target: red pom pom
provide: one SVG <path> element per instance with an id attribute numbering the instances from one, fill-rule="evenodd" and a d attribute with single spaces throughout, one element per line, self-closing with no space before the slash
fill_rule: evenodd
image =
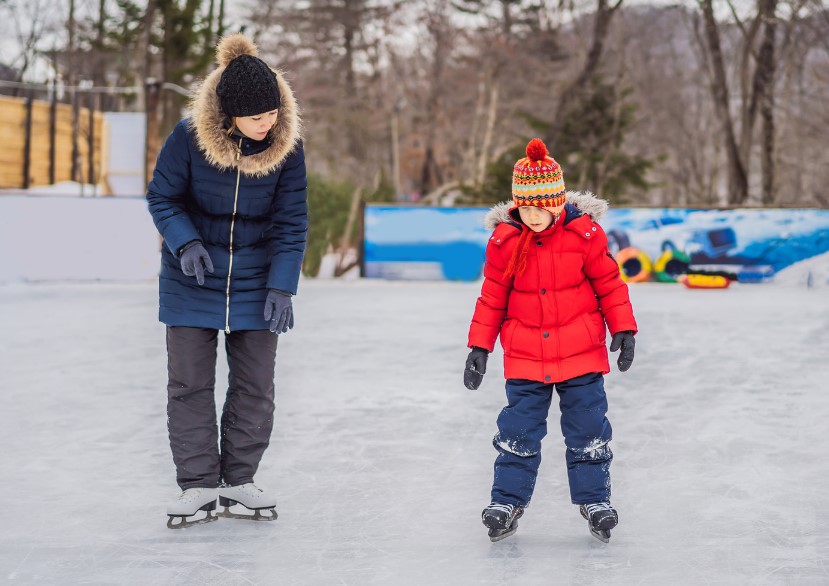
<path id="1" fill-rule="evenodd" d="M 526 154 L 529 159 L 533 161 L 542 161 L 548 154 L 548 149 L 540 138 L 533 138 L 528 144 L 526 150 Z"/>

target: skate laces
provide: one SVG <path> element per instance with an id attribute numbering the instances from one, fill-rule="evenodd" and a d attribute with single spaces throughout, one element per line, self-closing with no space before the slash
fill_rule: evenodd
<path id="1" fill-rule="evenodd" d="M 188 502 L 198 497 L 201 493 L 203 489 L 201 488 L 191 488 L 183 491 L 179 496 L 177 500 L 180 502 Z"/>
<path id="2" fill-rule="evenodd" d="M 597 503 L 593 503 L 584 505 L 586 511 L 588 515 L 592 516 L 593 512 L 603 511 L 607 511 L 615 514 L 615 512 L 608 502 L 601 502 Z"/>
<path id="3" fill-rule="evenodd" d="M 499 511 L 506 513 L 507 515 L 511 515 L 515 509 L 515 505 L 509 504 L 502 504 L 492 502 L 487 508 L 487 510 L 492 511 L 492 510 Z"/>
<path id="4" fill-rule="evenodd" d="M 264 489 L 257 486 L 252 482 L 234 486 L 225 483 L 222 488 L 233 489 L 237 489 L 242 492 L 251 496 L 255 496 L 259 493 L 265 493 Z"/>

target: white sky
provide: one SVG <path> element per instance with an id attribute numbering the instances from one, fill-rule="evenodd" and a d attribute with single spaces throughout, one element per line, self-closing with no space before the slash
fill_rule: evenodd
<path id="1" fill-rule="evenodd" d="M 41 23 L 48 22 L 55 31 L 46 35 L 39 45 L 40 50 L 48 50 L 57 45 L 63 45 L 66 41 L 65 23 L 69 13 L 69 0 L 7 0 L 5 4 L 0 5 L 0 62 L 8 64 L 20 54 L 20 37 L 27 34 L 36 18 Z M 249 10 L 250 0 L 228 0 L 226 7 L 226 14 L 230 24 L 240 24 L 242 20 L 233 17 L 246 15 Z M 97 15 L 99 0 L 76 0 L 76 18 L 81 21 L 84 17 Z M 694 0 L 625 0 L 624 5 L 648 4 L 665 5 L 681 4 L 695 5 Z M 755 4 L 749 0 L 735 0 L 738 11 L 750 12 Z M 31 74 L 38 79 L 43 78 L 42 64 Z M 723 7 L 722 17 L 727 17 L 728 13 Z M 114 6 L 114 0 L 107 0 L 110 5 Z M 591 6 L 595 3 L 590 1 L 586 5 Z"/>

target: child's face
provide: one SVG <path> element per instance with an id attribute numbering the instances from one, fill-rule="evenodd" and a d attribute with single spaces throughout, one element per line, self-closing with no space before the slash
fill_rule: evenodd
<path id="1" fill-rule="evenodd" d="M 251 116 L 233 118 L 238 129 L 246 136 L 254 140 L 263 140 L 276 122 L 278 114 L 277 110 Z"/>
<path id="2" fill-rule="evenodd" d="M 532 206 L 522 206 L 518 208 L 521 219 L 533 232 L 540 232 L 546 229 L 553 223 L 554 217 L 552 213 L 543 208 Z"/>

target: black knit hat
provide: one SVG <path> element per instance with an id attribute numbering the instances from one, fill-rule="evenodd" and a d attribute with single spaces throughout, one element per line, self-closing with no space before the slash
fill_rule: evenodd
<path id="1" fill-rule="evenodd" d="M 253 116 L 278 109 L 280 105 L 280 94 L 274 72 L 262 60 L 255 56 L 247 54 L 243 54 L 230 61 L 222 74 L 216 90 L 219 98 L 222 110 L 227 116 L 236 117 Z"/>

